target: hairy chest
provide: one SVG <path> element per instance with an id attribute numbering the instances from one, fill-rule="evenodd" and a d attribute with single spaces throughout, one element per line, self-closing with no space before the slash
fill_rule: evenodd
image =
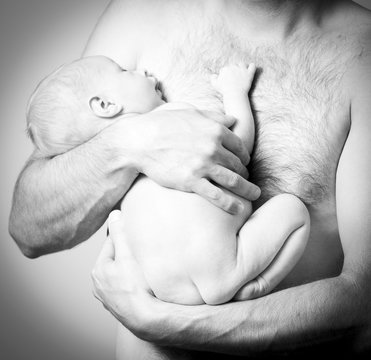
<path id="1" fill-rule="evenodd" d="M 291 41 L 284 46 L 266 46 L 256 47 L 249 45 L 247 41 L 231 34 L 224 30 L 199 25 L 186 31 L 175 32 L 164 41 L 155 42 L 143 52 L 138 65 L 151 71 L 162 83 L 167 101 L 187 102 L 201 109 L 223 111 L 222 100 L 210 83 L 210 76 L 217 73 L 223 65 L 242 61 L 246 63 L 254 62 L 259 69 L 250 96 L 256 124 L 255 146 L 250 167 L 251 179 L 262 188 L 262 201 L 282 192 L 288 192 L 297 195 L 308 205 L 317 204 L 334 196 L 335 181 L 337 162 L 345 140 L 348 121 L 348 105 L 341 87 L 342 77 L 352 59 L 352 50 L 344 51 L 349 45 L 343 40 L 338 40 L 307 37 Z"/>

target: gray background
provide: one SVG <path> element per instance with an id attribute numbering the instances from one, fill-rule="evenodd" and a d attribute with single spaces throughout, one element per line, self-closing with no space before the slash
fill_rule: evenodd
<path id="1" fill-rule="evenodd" d="M 115 338 L 115 321 L 92 296 L 90 272 L 104 239 L 104 227 L 88 241 L 72 250 L 32 260 L 24 258 L 10 237 L 7 230 L 12 191 L 18 174 L 32 150 L 32 146 L 25 134 L 25 104 L 39 80 L 61 64 L 72 60 L 80 56 L 87 39 L 101 13 L 109 1 L 104 0 L 0 0 L 0 97 L 2 113 L 0 136 L 1 201 L 0 218 L 0 358 L 6 360 L 21 360 L 25 359 L 52 360 L 99 360 L 112 358 Z M 371 9 L 371 0 L 358 1 Z"/>

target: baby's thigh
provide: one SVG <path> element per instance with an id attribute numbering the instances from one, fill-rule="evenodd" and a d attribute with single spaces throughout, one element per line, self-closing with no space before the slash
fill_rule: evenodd
<path id="1" fill-rule="evenodd" d="M 244 241 L 244 250 L 246 254 L 253 253 L 252 260 L 262 262 L 261 266 L 270 263 L 282 247 L 292 233 L 304 225 L 309 225 L 309 214 L 304 204 L 295 196 L 288 194 L 282 194 L 272 198 L 251 215 L 251 216 L 241 229 L 239 233 L 239 241 Z"/>

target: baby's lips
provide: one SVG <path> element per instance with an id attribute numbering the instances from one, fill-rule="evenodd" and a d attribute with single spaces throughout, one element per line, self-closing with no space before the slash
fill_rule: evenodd
<path id="1" fill-rule="evenodd" d="M 161 89 L 160 82 L 153 76 L 149 76 L 149 80 L 150 78 L 151 82 L 152 80 L 155 86 L 155 88 L 157 91 L 161 91 Z"/>
<path id="2" fill-rule="evenodd" d="M 154 76 L 150 75 L 152 76 L 148 76 L 148 80 L 149 79 L 154 82 L 155 86 L 158 82 L 157 80 Z"/>

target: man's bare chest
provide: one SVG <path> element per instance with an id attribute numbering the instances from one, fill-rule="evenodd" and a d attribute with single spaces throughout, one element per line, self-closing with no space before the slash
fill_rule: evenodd
<path id="1" fill-rule="evenodd" d="M 308 204 L 318 203 L 333 195 L 333 190 L 337 163 L 345 137 L 345 127 L 348 113 L 341 87 L 341 81 L 349 59 L 341 56 L 334 46 L 329 42 L 320 46 L 312 39 L 307 38 L 307 43 L 299 46 L 291 43 L 284 47 L 254 47 L 246 45 L 235 37 L 224 33 L 199 29 L 177 36 L 169 38 L 169 41 L 154 43 L 143 52 L 138 65 L 152 72 L 162 83 L 165 96 L 169 102 L 187 102 L 201 109 L 223 111 L 222 100 L 210 83 L 210 75 L 218 73 L 221 67 L 229 63 L 243 62 L 247 64 L 254 62 L 259 70 L 256 77 L 255 85 L 250 94 L 256 125 L 255 147 L 251 164 L 252 181 L 262 187 L 264 200 L 279 193 L 286 192 L 294 193 Z"/>

